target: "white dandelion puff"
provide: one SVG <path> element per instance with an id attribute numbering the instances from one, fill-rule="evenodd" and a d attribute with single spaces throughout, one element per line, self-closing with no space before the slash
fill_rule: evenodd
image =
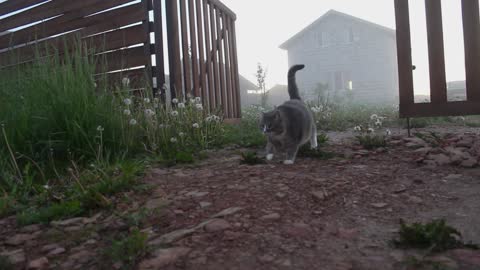
<path id="1" fill-rule="evenodd" d="M 196 104 L 196 109 L 201 111 L 202 109 L 203 111 L 203 105 L 201 104 Z"/>
<path id="2" fill-rule="evenodd" d="M 179 134 L 180 137 L 184 137 L 185 135 L 185 133 L 181 132 Z"/>
<path id="3" fill-rule="evenodd" d="M 174 98 L 173 100 L 172 98 L 172 103 L 175 104 L 176 104 L 180 101 L 176 98 Z"/>
<path id="4" fill-rule="evenodd" d="M 178 108 L 182 109 L 185 108 L 185 104 L 183 103 L 178 103 Z"/>
<path id="5" fill-rule="evenodd" d="M 154 111 L 150 109 L 146 109 L 145 111 L 145 115 L 148 116 L 154 116 L 155 114 L 155 112 Z"/>
<path id="6" fill-rule="evenodd" d="M 174 118 L 175 117 L 179 115 L 178 111 L 172 111 L 171 114 Z"/>
<path id="7" fill-rule="evenodd" d="M 370 117 L 371 120 L 377 120 L 378 119 L 378 115 L 376 114 L 372 114 Z"/>
<path id="8" fill-rule="evenodd" d="M 144 103 L 149 104 L 151 101 L 149 98 L 144 98 Z"/>
<path id="9" fill-rule="evenodd" d="M 104 131 L 104 129 L 100 124 L 97 128 L 97 131 L 102 132 Z"/>
<path id="10" fill-rule="evenodd" d="M 125 98 L 127 99 L 123 99 L 125 100 L 123 101 L 125 105 L 129 106 L 130 105 L 132 104 L 132 100 L 128 98 Z"/>
<path id="11" fill-rule="evenodd" d="M 368 128 L 368 132 L 371 133 L 375 132 L 374 131 L 374 129 L 372 128 Z"/>
<path id="12" fill-rule="evenodd" d="M 129 123 L 131 126 L 135 126 L 137 123 L 138 122 L 134 119 L 131 119 L 129 122 Z"/>
<path id="13" fill-rule="evenodd" d="M 123 112 L 124 115 L 129 116 L 131 115 L 131 111 L 129 109 L 125 109 Z"/>
<path id="14" fill-rule="evenodd" d="M 388 136 L 390 136 L 392 133 L 390 129 L 386 129 L 385 134 Z"/>
<path id="15" fill-rule="evenodd" d="M 354 131 L 361 131 L 362 130 L 361 126 L 356 126 L 355 128 L 354 126 Z"/>
<path id="16" fill-rule="evenodd" d="M 201 97 L 196 97 L 195 100 L 197 103 L 201 103 Z"/>
<path id="17" fill-rule="evenodd" d="M 173 143 L 176 143 L 178 141 L 177 138 L 173 137 L 169 140 Z"/>
<path id="18" fill-rule="evenodd" d="M 197 129 L 201 126 L 197 123 L 195 123 L 192 125 L 192 127 Z"/>

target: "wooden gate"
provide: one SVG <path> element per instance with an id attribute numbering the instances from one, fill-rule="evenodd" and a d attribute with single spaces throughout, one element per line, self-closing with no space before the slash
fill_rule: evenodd
<path id="1" fill-rule="evenodd" d="M 165 102 L 167 95 L 173 98 L 185 98 L 189 95 L 202 97 L 205 107 L 212 111 L 221 108 L 227 118 L 240 118 L 240 99 L 235 26 L 236 15 L 218 0 L 84 0 L 80 1 L 62 0 L 8 0 L 0 4 L 0 70 L 32 61 L 39 52 L 42 56 L 48 53 L 47 48 L 54 48 L 63 54 L 65 41 L 81 39 L 94 48 L 96 54 L 106 60 L 106 65 L 98 68 L 97 75 L 106 74 L 113 80 L 121 81 L 123 77 L 128 77 L 132 83 L 132 87 L 142 87 L 141 78 L 147 77 L 146 81 Z"/>
<path id="2" fill-rule="evenodd" d="M 452 116 L 480 114 L 480 31 L 479 8 L 479 0 L 461 0 L 462 10 L 465 53 L 467 101 L 447 101 L 447 86 L 446 81 L 444 45 L 441 0 L 425 0 L 426 9 L 429 67 L 431 87 L 430 91 L 431 97 L 431 103 L 414 103 L 411 39 L 409 13 L 409 0 L 395 0 L 398 64 L 399 74 L 400 118 L 418 117 Z"/>

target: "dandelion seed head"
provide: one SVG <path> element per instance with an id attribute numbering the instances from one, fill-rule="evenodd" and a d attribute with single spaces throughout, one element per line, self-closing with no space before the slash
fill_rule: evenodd
<path id="1" fill-rule="evenodd" d="M 104 128 L 100 125 L 98 126 L 97 127 L 97 131 L 102 132 L 104 131 Z"/>
<path id="2" fill-rule="evenodd" d="M 192 127 L 197 129 L 201 126 L 197 123 L 195 123 L 192 125 Z"/>
<path id="3" fill-rule="evenodd" d="M 377 120 L 378 119 L 378 115 L 376 114 L 372 114 L 370 117 L 371 120 Z"/>
<path id="4" fill-rule="evenodd" d="M 185 133 L 181 132 L 179 134 L 180 137 L 184 137 L 185 135 Z"/>
<path id="5" fill-rule="evenodd" d="M 201 104 L 196 104 L 196 109 L 201 111 L 202 109 L 203 111 L 203 105 Z"/>
<path id="6" fill-rule="evenodd" d="M 123 112 L 124 115 L 129 116 L 131 115 L 131 111 L 129 109 L 125 109 Z"/>
<path id="7" fill-rule="evenodd" d="M 173 104 L 178 104 L 179 102 L 180 101 L 176 98 L 172 99 L 172 101 Z"/>
<path id="8" fill-rule="evenodd" d="M 172 111 L 171 114 L 174 118 L 175 117 L 179 115 L 178 111 Z"/>
<path id="9" fill-rule="evenodd" d="M 128 98 L 125 98 L 127 99 L 123 99 L 125 100 L 123 101 L 125 105 L 129 106 L 130 105 L 132 104 L 132 100 Z"/>
<path id="10" fill-rule="evenodd" d="M 128 87 L 130 84 L 130 79 L 126 77 L 122 79 L 122 84 L 124 87 Z"/>
<path id="11" fill-rule="evenodd" d="M 129 122 L 130 125 L 135 126 L 137 123 L 138 122 L 134 119 L 131 119 Z"/>
<path id="12" fill-rule="evenodd" d="M 182 109 L 186 107 L 184 103 L 178 103 L 178 108 Z"/>
<path id="13" fill-rule="evenodd" d="M 177 138 L 173 137 L 169 140 L 173 143 L 176 143 L 178 141 Z"/>

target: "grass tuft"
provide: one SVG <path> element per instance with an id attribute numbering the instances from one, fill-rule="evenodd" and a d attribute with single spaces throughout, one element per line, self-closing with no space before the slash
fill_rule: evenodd
<path id="1" fill-rule="evenodd" d="M 136 265 L 140 260 L 147 252 L 147 243 L 148 235 L 137 230 L 133 230 L 130 234 L 123 239 L 114 241 L 111 245 L 105 252 L 105 256 L 107 260 L 113 263 L 118 263 L 122 264 L 122 269 L 134 269 Z"/>
<path id="2" fill-rule="evenodd" d="M 460 248 L 469 248 L 478 249 L 478 246 L 471 244 L 465 244 L 461 239 L 461 233 L 456 229 L 447 225 L 445 220 L 435 220 L 426 224 L 418 223 L 414 223 L 410 225 L 406 224 L 402 219 L 400 222 L 400 226 L 399 238 L 392 240 L 392 244 L 396 247 L 400 248 L 404 248 L 427 249 L 433 252 L 439 252 L 451 249 Z"/>
<path id="3" fill-rule="evenodd" d="M 242 156 L 241 164 L 251 165 L 255 165 L 264 164 L 267 162 L 265 160 L 257 156 L 257 153 L 252 151 L 247 151 L 249 152 L 244 152 L 240 155 Z"/>

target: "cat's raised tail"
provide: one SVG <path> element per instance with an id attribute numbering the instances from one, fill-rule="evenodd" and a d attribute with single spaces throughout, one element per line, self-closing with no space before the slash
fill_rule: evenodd
<path id="1" fill-rule="evenodd" d="M 300 97 L 298 88 L 296 82 L 296 76 L 295 76 L 297 71 L 301 70 L 306 66 L 304 65 L 295 65 L 291 67 L 288 72 L 288 91 L 290 98 L 290 99 L 294 99 L 301 100 L 301 97 Z"/>

